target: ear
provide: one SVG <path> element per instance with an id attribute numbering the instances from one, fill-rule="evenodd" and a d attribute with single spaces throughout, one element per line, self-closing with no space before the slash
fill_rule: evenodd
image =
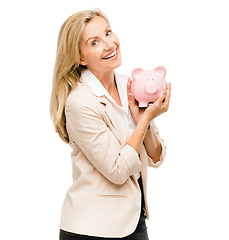
<path id="1" fill-rule="evenodd" d="M 80 63 L 79 61 L 80 65 L 86 66 L 87 63 L 81 58 L 80 59 Z"/>
<path id="2" fill-rule="evenodd" d="M 158 67 L 153 70 L 157 72 L 163 77 L 164 78 L 166 74 L 166 70 L 165 67 L 161 66 Z"/>
<path id="3" fill-rule="evenodd" d="M 143 72 L 143 69 L 139 68 L 135 68 L 132 72 L 132 74 L 131 74 L 134 79 L 139 73 Z"/>

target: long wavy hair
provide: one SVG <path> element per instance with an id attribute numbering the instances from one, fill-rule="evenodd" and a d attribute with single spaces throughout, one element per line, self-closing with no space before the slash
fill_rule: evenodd
<path id="1" fill-rule="evenodd" d="M 87 67 L 80 65 L 80 43 L 86 24 L 90 21 L 96 16 L 101 16 L 109 25 L 109 21 L 105 14 L 99 9 L 81 11 L 70 16 L 63 24 L 60 29 L 58 38 L 56 58 L 53 77 L 53 84 L 51 97 L 50 104 L 50 115 L 56 131 L 64 142 L 69 143 L 69 139 L 66 127 L 65 105 L 67 98 L 69 94 L 76 86 L 80 78 L 82 71 Z"/>

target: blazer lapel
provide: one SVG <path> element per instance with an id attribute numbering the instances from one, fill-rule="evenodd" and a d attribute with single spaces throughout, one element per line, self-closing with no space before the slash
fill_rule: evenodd
<path id="1" fill-rule="evenodd" d="M 148 204 L 147 201 L 147 178 L 148 162 L 148 157 L 144 146 L 142 143 L 140 150 L 140 158 L 142 166 L 141 174 L 142 178 L 143 187 L 143 191 L 145 203 L 145 208 L 147 219 L 149 218 Z"/>
<path id="2" fill-rule="evenodd" d="M 118 110 L 111 101 L 108 100 L 105 96 L 101 96 L 100 98 L 99 96 L 100 102 L 103 106 L 104 106 L 102 115 L 103 119 L 114 135 L 121 145 L 122 146 L 124 146 L 129 138 L 130 136 L 130 132 L 123 118 L 121 117 L 120 116 Z"/>

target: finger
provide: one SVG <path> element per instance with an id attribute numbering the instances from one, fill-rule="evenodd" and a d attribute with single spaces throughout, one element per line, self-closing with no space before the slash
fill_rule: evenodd
<path id="1" fill-rule="evenodd" d="M 131 85 L 132 81 L 129 77 L 127 84 L 127 94 L 131 93 Z"/>
<path id="2" fill-rule="evenodd" d="M 132 93 L 130 93 L 129 92 L 128 97 L 129 106 L 133 106 L 136 105 L 136 102 L 134 97 Z"/>
<path id="3" fill-rule="evenodd" d="M 169 104 L 170 100 L 171 92 L 171 83 L 168 83 L 167 86 L 167 91 L 165 100 L 164 104 Z"/>
<path id="4" fill-rule="evenodd" d="M 132 78 L 131 80 L 129 77 L 127 84 L 127 92 L 128 98 L 129 106 L 132 106 L 136 105 L 136 102 L 134 97 L 131 91 Z"/>
<path id="5" fill-rule="evenodd" d="M 154 104 L 157 103 L 155 104 L 160 104 L 161 105 L 165 99 L 166 97 L 167 91 L 165 90 L 161 92 L 158 98 L 154 103 Z"/>

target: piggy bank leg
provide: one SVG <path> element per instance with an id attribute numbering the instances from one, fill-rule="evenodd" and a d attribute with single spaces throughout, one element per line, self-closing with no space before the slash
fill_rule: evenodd
<path id="1" fill-rule="evenodd" d="M 147 107 L 148 106 L 148 102 L 139 102 L 139 108 Z"/>

